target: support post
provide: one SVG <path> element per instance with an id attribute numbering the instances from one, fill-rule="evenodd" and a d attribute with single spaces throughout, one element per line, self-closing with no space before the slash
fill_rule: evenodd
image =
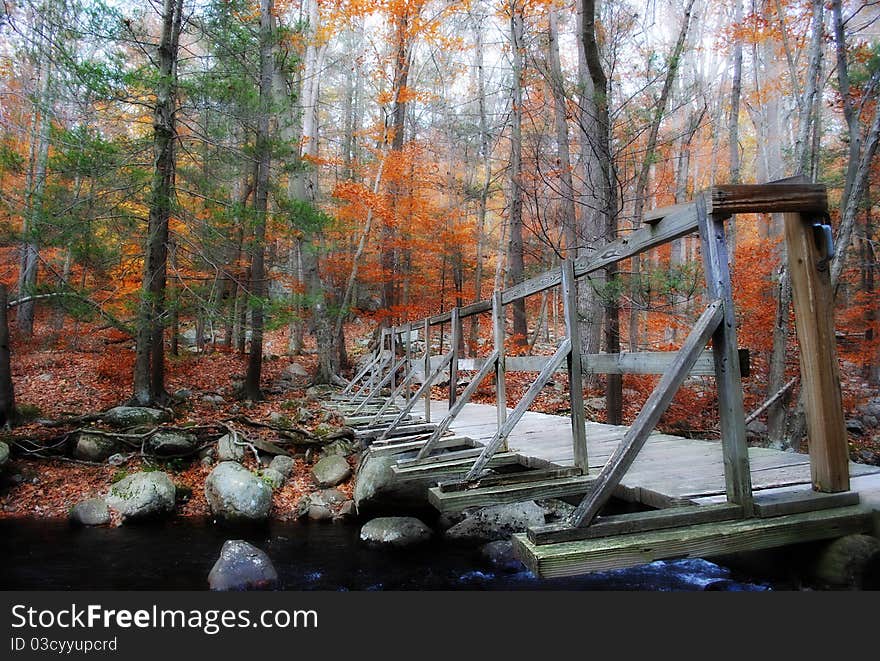
<path id="1" fill-rule="evenodd" d="M 450 350 L 452 354 L 452 358 L 450 364 L 450 370 L 448 400 L 449 409 L 454 406 L 457 396 L 458 360 L 459 362 L 459 346 L 461 335 L 461 330 L 460 311 L 459 307 L 454 307 L 451 312 L 451 345 Z"/>
<path id="2" fill-rule="evenodd" d="M 408 322 L 406 326 L 406 333 L 404 342 L 407 372 L 411 376 L 412 369 L 411 358 L 412 360 L 411 347 L 412 322 Z M 410 388 L 406 387 L 404 390 L 405 401 L 409 403 L 411 396 Z"/>
<path id="3" fill-rule="evenodd" d="M 800 348 L 801 385 L 807 429 L 813 489 L 824 492 L 838 492 L 849 490 L 849 475 L 847 437 L 843 412 L 833 315 L 833 294 L 830 282 L 828 244 L 822 240 L 820 249 L 809 218 L 797 213 L 785 213 L 783 217 L 797 336 Z"/>
<path id="4" fill-rule="evenodd" d="M 704 193 L 695 200 L 702 255 L 709 299 L 721 300 L 723 307 L 723 319 L 712 336 L 713 352 L 715 367 L 727 501 L 742 505 L 744 516 L 751 516 L 753 512 L 752 492 L 739 357 L 736 334 L 736 320 L 732 295 L 728 252 L 725 239 L 724 217 L 707 213 L 706 197 Z"/>
<path id="5" fill-rule="evenodd" d="M 427 381 L 431 372 L 430 358 L 431 354 L 430 320 L 427 317 L 424 322 L 424 335 L 425 343 L 424 366 L 424 377 Z M 431 404 L 430 388 L 426 388 L 424 398 L 424 418 L 427 423 L 431 422 L 430 402 Z"/>
<path id="6" fill-rule="evenodd" d="M 494 348 L 497 358 L 495 379 L 496 391 L 497 425 L 499 430 L 503 427 L 507 419 L 506 394 L 506 369 L 505 346 L 505 320 L 501 289 L 493 292 L 492 304 Z M 506 437 L 501 449 L 507 451 Z"/>
<path id="7" fill-rule="evenodd" d="M 393 368 L 396 363 L 397 357 L 396 353 L 398 332 L 399 332 L 397 327 L 392 327 L 390 330 L 390 346 L 392 370 L 390 384 L 390 388 L 393 392 L 396 388 L 396 369 Z"/>
<path id="8" fill-rule="evenodd" d="M 568 367 L 574 464 L 586 475 L 589 469 L 583 394 L 583 378 L 580 335 L 577 314 L 577 287 L 574 275 L 574 264 L 572 259 L 566 259 L 562 265 L 562 289 L 565 321 L 567 336 L 570 340 L 572 348 L 568 358 Z"/>

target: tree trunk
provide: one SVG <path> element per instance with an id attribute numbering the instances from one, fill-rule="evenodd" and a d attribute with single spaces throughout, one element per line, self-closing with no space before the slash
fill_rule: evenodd
<path id="1" fill-rule="evenodd" d="M 508 254 L 508 275 L 510 283 L 517 283 L 525 279 L 522 217 L 523 211 L 522 188 L 522 97 L 523 43 L 523 18 L 520 0 L 511 0 L 509 4 L 510 14 L 510 33 L 513 68 L 513 92 L 511 116 L 511 145 L 509 222 L 510 232 Z M 513 312 L 513 331 L 515 343 L 520 346 L 527 346 L 528 334 L 525 305 L 525 300 L 521 298 L 511 304 Z"/>
<path id="2" fill-rule="evenodd" d="M 0 282 L 0 426 L 8 426 L 15 422 L 16 415 L 14 389 L 11 367 L 11 350 L 7 312 L 8 294 L 6 286 Z"/>
<path id="3" fill-rule="evenodd" d="M 737 33 L 734 42 L 732 58 L 733 62 L 733 75 L 730 96 L 730 109 L 728 117 L 729 178 L 728 184 L 739 184 L 741 180 L 740 165 L 739 130 L 739 118 L 742 84 L 743 47 L 742 38 L 738 36 L 742 19 L 742 0 L 734 0 L 733 13 L 733 20 Z M 732 267 L 735 259 L 737 237 L 736 226 L 736 215 L 727 222 L 728 232 L 729 260 Z"/>

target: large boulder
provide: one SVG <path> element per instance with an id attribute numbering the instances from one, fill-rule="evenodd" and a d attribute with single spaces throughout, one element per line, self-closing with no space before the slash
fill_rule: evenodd
<path id="1" fill-rule="evenodd" d="M 153 518 L 173 512 L 175 504 L 176 490 L 172 481 L 166 473 L 157 471 L 135 473 L 126 477 L 112 485 L 106 500 L 108 506 L 121 514 L 124 521 Z"/>
<path id="2" fill-rule="evenodd" d="M 422 521 L 413 517 L 401 517 L 384 517 L 376 518 L 368 522 L 362 527 L 360 535 L 361 540 L 371 545 L 386 546 L 401 548 L 412 546 L 426 542 L 432 537 L 433 533 Z"/>
<path id="3" fill-rule="evenodd" d="M 71 509 L 69 515 L 70 520 L 74 523 L 87 526 L 104 525 L 110 522 L 110 512 L 106 501 L 102 498 L 89 498 L 74 505 Z"/>
<path id="4" fill-rule="evenodd" d="M 312 468 L 312 475 L 319 487 L 332 487 L 337 485 L 349 478 L 352 472 L 349 464 L 346 458 L 341 455 L 333 455 L 320 459 Z"/>
<path id="5" fill-rule="evenodd" d="M 229 461 L 240 462 L 244 459 L 245 453 L 245 446 L 237 439 L 237 435 L 230 434 L 226 434 L 217 440 L 217 460 L 220 462 Z"/>
<path id="6" fill-rule="evenodd" d="M 152 435 L 146 443 L 147 450 L 157 455 L 164 456 L 176 456 L 188 454 L 193 452 L 198 444 L 198 439 L 192 434 L 182 432 L 170 431 L 159 431 Z"/>
<path id="7" fill-rule="evenodd" d="M 392 468 L 397 458 L 389 456 L 367 456 L 359 467 L 356 477 L 353 498 L 359 513 L 391 509 L 398 512 L 402 509 L 420 509 L 430 506 L 427 499 L 428 487 L 436 485 L 436 480 L 430 478 L 410 479 L 402 480 L 395 478 Z"/>
<path id="8" fill-rule="evenodd" d="M 102 462 L 106 460 L 111 456 L 117 453 L 119 447 L 118 443 L 114 438 L 101 434 L 88 431 L 82 431 L 77 436 L 76 444 L 73 453 L 74 458 L 85 461 L 96 462 Z"/>
<path id="9" fill-rule="evenodd" d="M 544 509 L 531 500 L 523 502 L 485 507 L 468 514 L 464 520 L 445 531 L 446 538 L 461 541 L 492 541 L 506 539 L 515 533 L 523 532 L 528 528 L 545 524 Z"/>
<path id="10" fill-rule="evenodd" d="M 264 481 L 237 462 L 226 461 L 217 465 L 209 475 L 205 483 L 204 492 L 212 513 L 216 516 L 229 521 L 261 521 L 267 519 L 272 499 L 272 490 Z"/>
<path id="11" fill-rule="evenodd" d="M 210 589 L 216 591 L 270 590 L 278 587 L 278 573 L 266 553 L 243 540 L 227 540 L 223 545 L 218 559 L 210 571 L 208 578 Z"/>
<path id="12" fill-rule="evenodd" d="M 10 450 L 8 445 L 4 442 L 0 441 L 0 471 L 8 461 L 10 456 Z"/>
<path id="13" fill-rule="evenodd" d="M 110 425 L 119 428 L 126 428 L 144 425 L 155 425 L 168 419 L 168 415 L 162 410 L 144 407 L 119 406 L 106 411 L 102 416 L 103 420 Z"/>
<path id="14" fill-rule="evenodd" d="M 872 536 L 861 534 L 852 534 L 834 540 L 821 547 L 813 563 L 809 568 L 812 578 L 821 585 L 837 589 L 850 589 L 875 590 L 880 589 L 880 540 Z"/>

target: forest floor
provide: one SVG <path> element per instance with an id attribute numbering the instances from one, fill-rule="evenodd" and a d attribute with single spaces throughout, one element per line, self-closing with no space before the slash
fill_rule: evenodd
<path id="1" fill-rule="evenodd" d="M 124 403 L 131 394 L 134 353 L 130 341 L 117 333 L 82 324 L 75 335 L 55 335 L 47 323 L 40 323 L 31 342 L 13 341 L 13 375 L 17 404 L 31 420 L 6 433 L 5 440 L 27 439 L 50 444 L 77 426 L 57 428 L 44 425 L 38 421 L 99 412 Z M 234 352 L 210 349 L 200 354 L 182 345 L 180 355 L 167 357 L 167 392 L 186 394 L 184 401 L 175 407 L 175 426 L 229 424 L 230 418 L 245 416 L 250 422 L 269 423 L 271 414 L 289 414 L 292 409 L 309 411 L 299 425 L 311 432 L 319 424 L 342 426 L 341 418 L 322 408 L 318 398 L 307 396 L 308 376 L 289 383 L 283 391 L 270 387 L 294 361 L 311 374 L 315 364 L 314 344 L 307 344 L 303 356 L 285 356 L 286 336 L 284 330 L 267 333 L 263 381 L 267 391 L 265 402 L 242 402 L 235 396 L 236 381 L 244 378 L 246 357 Z M 104 495 L 119 477 L 146 467 L 165 469 L 188 496 L 177 508 L 181 516 L 210 516 L 204 493 L 204 482 L 212 468 L 197 459 L 157 462 L 134 455 L 122 466 L 80 463 L 67 458 L 29 459 L 18 451 L 0 478 L 0 517 L 66 517 L 71 506 L 84 498 Z M 718 437 L 712 383 L 689 383 L 681 390 L 661 424 L 663 431 L 688 436 L 708 438 Z M 302 498 L 318 489 L 309 472 L 316 453 L 296 454 L 294 471 L 284 486 L 274 491 L 272 515 L 277 518 L 291 518 Z M 851 459 L 864 463 L 880 464 L 880 430 L 870 429 L 849 435 Z M 568 413 L 567 376 L 558 374 L 531 408 L 545 413 L 564 414 Z M 624 422 L 633 420 L 655 383 L 654 377 L 626 377 Z M 361 322 L 346 329 L 349 355 L 353 363 L 366 352 L 372 326 Z M 528 387 L 532 374 L 508 373 L 508 406 L 514 406 Z M 587 393 L 588 417 L 604 423 L 604 401 L 598 388 Z M 495 403 L 491 379 L 487 380 L 474 397 L 476 402 Z M 238 427 L 249 436 L 272 440 L 271 428 Z M 851 415 L 862 398 L 844 394 Z M 353 489 L 352 479 L 336 488 L 350 497 Z M 244 464 L 256 468 L 256 458 L 248 455 Z M 446 397 L 445 389 L 435 388 L 434 397 Z M 760 446 L 763 439 L 754 435 L 749 441 Z M 858 384 L 844 383 L 844 390 L 858 388 Z"/>

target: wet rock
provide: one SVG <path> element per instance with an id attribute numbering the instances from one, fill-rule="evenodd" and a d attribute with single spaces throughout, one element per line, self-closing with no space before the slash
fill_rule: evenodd
<path id="1" fill-rule="evenodd" d="M 353 500 L 346 500 L 341 506 L 336 515 L 336 518 L 341 519 L 351 519 L 356 518 L 357 513 L 354 504 Z"/>
<path id="2" fill-rule="evenodd" d="M 213 469 L 206 480 L 204 490 L 210 509 L 215 516 L 230 521 L 263 521 L 268 516 L 272 495 L 271 489 L 265 482 L 238 463 L 224 460 Z"/>
<path id="3" fill-rule="evenodd" d="M 174 511 L 176 492 L 175 486 L 170 478 L 165 472 L 151 471 L 132 474 L 113 484 L 106 499 L 107 505 L 113 510 L 117 511 L 121 514 L 124 521 L 147 519 L 169 514 Z"/>
<path id="4" fill-rule="evenodd" d="M 423 522 L 413 517 L 379 517 L 368 522 L 361 528 L 360 539 L 369 544 L 402 548 L 424 543 L 432 537 L 433 533 Z"/>
<path id="5" fill-rule="evenodd" d="M 288 478 L 293 471 L 295 463 L 293 458 L 282 455 L 276 455 L 271 461 L 269 468 L 278 472 L 286 478 Z"/>
<path id="6" fill-rule="evenodd" d="M 209 573 L 208 582 L 211 590 L 221 591 L 270 590 L 278 587 L 278 574 L 271 561 L 264 551 L 242 540 L 227 540 L 223 545 L 218 559 Z"/>
<path id="7" fill-rule="evenodd" d="M 523 570 L 524 566 L 515 556 L 513 550 L 513 543 L 509 540 L 497 540 L 486 544 L 481 549 L 481 554 L 488 563 L 497 571 L 501 571 L 513 573 Z"/>
<path id="8" fill-rule="evenodd" d="M 865 589 L 875 590 L 880 588 L 880 541 L 875 537 L 862 534 L 852 534 L 837 539 L 825 545 L 821 550 L 812 565 L 811 572 L 813 579 L 822 585 L 834 588 Z"/>
<path id="9" fill-rule="evenodd" d="M 194 435 L 186 433 L 173 431 L 159 431 L 151 436 L 146 444 L 147 450 L 159 456 L 178 456 L 187 454 L 192 452 L 198 444 L 198 440 Z"/>
<path id="10" fill-rule="evenodd" d="M 73 454 L 74 458 L 85 461 L 98 462 L 102 462 L 116 453 L 119 446 L 115 439 L 102 434 L 94 433 L 87 431 L 83 431 L 78 434 L 76 443 Z"/>
<path id="11" fill-rule="evenodd" d="M 532 500 L 518 503 L 499 505 L 482 508 L 470 513 L 464 520 L 448 529 L 445 533 L 447 538 L 460 541 L 491 541 L 509 538 L 512 534 L 524 532 L 527 528 L 545 524 L 544 510 Z"/>
<path id="12" fill-rule="evenodd" d="M 328 521 L 332 520 L 333 516 L 332 512 L 328 506 L 313 503 L 308 506 L 307 515 L 309 520 L 317 522 Z"/>
<path id="13" fill-rule="evenodd" d="M 319 486 L 324 487 L 330 487 L 335 486 L 348 479 L 351 475 L 351 468 L 345 457 L 341 455 L 331 455 L 320 460 L 313 466 L 311 471 L 313 477 Z"/>
<path id="14" fill-rule="evenodd" d="M 126 428 L 143 425 L 155 425 L 168 419 L 168 415 L 162 410 L 145 407 L 140 407 L 118 406 L 105 412 L 102 417 L 105 422 L 110 425 L 119 428 Z"/>
<path id="15" fill-rule="evenodd" d="M 245 446 L 236 438 L 231 434 L 226 434 L 217 440 L 217 461 L 222 462 L 229 461 L 240 462 L 244 459 L 245 453 Z"/>
<path id="16" fill-rule="evenodd" d="M 361 464 L 357 473 L 353 497 L 359 513 L 381 510 L 387 508 L 392 508 L 396 511 L 403 509 L 418 509 L 427 505 L 427 488 L 435 485 L 436 481 L 430 478 L 420 479 L 396 480 L 391 468 L 396 462 L 395 457 L 368 457 Z"/>
<path id="17" fill-rule="evenodd" d="M 279 472 L 270 467 L 265 469 L 261 472 L 261 476 L 264 481 L 267 482 L 272 489 L 277 489 L 283 486 L 286 480 L 285 476 Z"/>
<path id="18" fill-rule="evenodd" d="M 110 523 L 110 512 L 106 501 L 102 498 L 89 498 L 74 505 L 71 509 L 69 515 L 70 520 L 75 523 L 86 526 L 104 525 Z"/>

